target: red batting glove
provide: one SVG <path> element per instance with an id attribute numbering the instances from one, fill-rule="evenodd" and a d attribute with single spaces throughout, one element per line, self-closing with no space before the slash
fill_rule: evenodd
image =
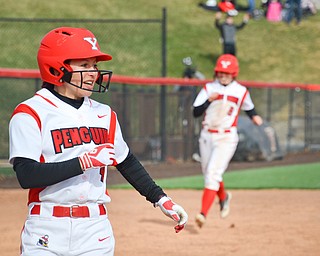
<path id="1" fill-rule="evenodd" d="M 185 226 L 188 219 L 188 216 L 184 209 L 180 206 L 176 204 L 168 197 L 164 196 L 156 203 L 156 206 L 159 206 L 162 212 L 166 215 L 171 218 L 179 224 L 175 226 L 175 232 L 177 233 L 181 231 Z"/>
<path id="2" fill-rule="evenodd" d="M 81 156 L 79 156 L 79 159 L 82 169 L 85 170 L 92 168 L 98 168 L 106 166 L 111 165 L 115 162 L 115 156 L 114 147 L 112 144 L 108 143 L 106 144 L 102 144 L 94 148 L 92 151 L 85 153 Z"/>

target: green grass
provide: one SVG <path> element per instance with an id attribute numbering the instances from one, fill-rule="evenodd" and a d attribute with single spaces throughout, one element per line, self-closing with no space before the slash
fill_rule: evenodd
<path id="1" fill-rule="evenodd" d="M 0 176 L 7 176 L 5 177 L 14 176 L 15 174 L 15 173 L 12 168 L 8 167 L 2 167 L 4 168 L 0 168 Z"/>
<path id="2" fill-rule="evenodd" d="M 315 163 L 273 167 L 227 172 L 224 175 L 224 182 L 229 189 L 320 189 L 320 162 Z M 193 176 L 179 177 L 167 179 L 156 179 L 156 183 L 165 189 L 194 189 L 198 190 L 203 188 L 203 175 Z M 13 169 L 9 167 L 7 168 L 0 168 L 0 176 L 4 177 L 13 176 L 15 175 Z M 133 187 L 127 183 L 125 184 L 113 185 L 109 188 L 118 189 L 130 189 Z"/>
<path id="3" fill-rule="evenodd" d="M 224 181 L 227 187 L 231 189 L 309 189 L 320 189 L 320 162 L 314 163 L 300 165 L 296 165 L 262 168 L 238 171 L 226 172 L 224 176 Z M 156 180 L 156 183 L 165 189 L 203 189 L 203 175 L 198 175 L 196 176 L 180 177 L 176 178 Z M 131 188 L 130 184 L 124 184 L 118 185 L 111 186 L 111 188 Z"/>
<path id="4" fill-rule="evenodd" d="M 168 19 L 167 26 L 168 31 L 167 38 L 167 75 L 171 77 L 181 77 L 183 66 L 181 62 L 183 57 L 191 56 L 200 71 L 205 74 L 207 78 L 211 78 L 213 65 L 217 57 L 221 52 L 221 46 L 219 42 L 219 33 L 213 25 L 214 19 L 214 12 L 204 10 L 198 6 L 199 0 L 168 0 L 158 1 L 140 0 L 130 1 L 108 0 L 97 0 L 93 3 L 84 0 L 54 1 L 32 0 L 20 0 L 17 7 L 16 1 L 0 0 L 0 17 L 29 18 L 102 19 L 160 19 L 162 14 L 162 8 L 166 6 Z M 320 12 L 318 14 L 303 20 L 299 27 L 293 23 L 288 25 L 283 22 L 271 23 L 263 18 L 259 20 L 251 20 L 245 28 L 237 33 L 238 45 L 238 54 L 241 68 L 239 80 L 275 82 L 320 83 L 320 79 L 318 75 L 318 61 L 320 54 L 316 47 L 320 42 L 319 32 Z M 111 50 L 115 57 L 111 68 L 117 74 L 125 72 L 138 76 L 148 75 L 148 67 L 142 66 L 147 57 L 157 60 L 149 51 L 144 57 L 145 43 L 141 44 L 142 52 L 135 49 L 136 54 L 126 53 L 123 57 L 124 48 L 115 46 L 122 38 L 110 38 L 110 47 L 103 45 L 103 50 Z M 30 50 L 20 53 L 20 49 L 26 45 L 25 41 L 10 37 L 10 33 L 3 27 L 4 39 L 0 43 L 4 57 L 0 59 L 0 67 L 8 66 L 12 67 L 19 66 L 19 58 L 12 59 L 13 54 L 17 52 L 23 57 L 30 57 L 30 65 L 36 66 L 35 57 L 36 47 L 45 29 L 40 26 L 36 31 L 29 31 L 30 37 Z M 136 33 L 121 41 L 141 42 L 141 34 Z M 246 5 L 247 0 L 238 0 L 239 4 Z M 235 19 L 238 23 L 242 18 L 243 12 Z M 105 29 L 102 33 L 109 37 L 109 29 Z M 261 1 L 256 0 L 256 7 L 261 6 Z M 119 36 L 122 32 L 118 29 L 115 35 Z M 134 66 L 140 67 L 134 70 Z"/>

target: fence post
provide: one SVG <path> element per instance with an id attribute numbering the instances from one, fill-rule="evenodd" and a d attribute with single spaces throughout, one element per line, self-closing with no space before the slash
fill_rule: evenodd
<path id="1" fill-rule="evenodd" d="M 311 141 L 311 135 L 312 123 L 312 119 L 310 114 L 311 112 L 311 103 L 312 103 L 310 99 L 310 92 L 309 90 L 305 90 L 305 141 L 304 150 L 306 151 L 310 149 Z"/>
<path id="2" fill-rule="evenodd" d="M 160 124 L 161 146 L 161 161 L 165 161 L 167 153 L 167 149 L 166 130 L 166 87 L 165 85 L 161 85 L 160 98 Z M 166 13 L 166 8 L 163 8 L 162 11 L 162 77 L 166 77 L 167 73 L 166 60 L 166 18 L 167 20 Z"/>
<path id="3" fill-rule="evenodd" d="M 130 137 L 129 136 L 128 126 L 126 124 L 128 119 L 127 114 L 127 110 L 129 106 L 128 107 L 127 100 L 128 92 L 127 88 L 127 84 L 122 84 L 122 102 L 123 106 L 122 110 L 122 114 L 124 122 L 124 137 L 126 138 Z"/>
<path id="4" fill-rule="evenodd" d="M 289 100 L 288 104 L 289 104 L 288 123 L 287 141 L 287 145 L 286 148 L 287 152 L 290 152 L 291 146 L 292 130 L 293 113 L 294 95 L 295 91 L 293 90 L 289 90 Z"/>
<path id="5" fill-rule="evenodd" d="M 269 122 L 271 122 L 271 118 L 272 108 L 271 110 L 272 104 L 272 88 L 268 88 L 267 91 L 267 111 L 266 120 Z"/>
<path id="6" fill-rule="evenodd" d="M 40 79 L 36 78 L 35 81 L 35 92 L 39 90 L 41 88 Z"/>

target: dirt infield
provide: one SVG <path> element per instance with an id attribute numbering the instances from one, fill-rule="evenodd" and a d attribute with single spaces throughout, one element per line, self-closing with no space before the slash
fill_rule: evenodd
<path id="1" fill-rule="evenodd" d="M 231 214 L 227 219 L 220 219 L 218 213 L 218 204 L 214 205 L 205 225 L 201 230 L 197 228 L 194 221 L 194 217 L 199 207 L 201 192 L 188 190 L 173 190 L 167 191 L 175 200 L 183 205 L 189 214 L 190 219 L 185 230 L 176 235 L 173 229 L 174 223 L 162 214 L 160 209 L 154 209 L 152 205 L 147 202 L 134 190 L 109 190 L 113 201 L 108 205 L 109 217 L 113 225 L 116 241 L 116 255 L 120 256 L 127 255 L 133 256 L 168 255 L 190 256 L 201 255 L 205 256 L 220 255 L 258 256 L 283 255 L 297 256 L 308 255 L 319 255 L 320 247 L 319 239 L 320 233 L 320 190 L 298 190 L 232 190 L 233 196 Z M 0 219 L 0 230 L 1 234 L 0 249 L 2 256 L 18 256 L 19 247 L 19 234 L 25 218 L 26 210 L 25 204 L 27 195 L 26 191 L 19 189 L 0 189 L 1 204 Z"/>
<path id="2" fill-rule="evenodd" d="M 200 229 L 195 225 L 194 218 L 200 207 L 201 191 L 187 190 L 171 190 L 165 191 L 177 202 L 184 206 L 189 215 L 189 221 L 185 230 L 178 234 L 174 234 L 174 223 L 149 203 L 134 190 L 121 190 L 111 189 L 109 191 L 112 201 L 108 206 L 109 217 L 113 226 L 116 239 L 116 256 L 146 256 L 152 255 L 159 256 L 166 255 L 193 256 L 200 255 L 204 256 L 221 255 L 253 256 L 286 255 L 295 256 L 306 255 L 310 256 L 319 255 L 320 249 L 320 190 L 231 190 L 233 197 L 231 204 L 231 215 L 225 220 L 220 219 L 219 214 L 218 203 L 214 204 L 204 227 Z M 1 188 L 0 193 L 1 206 L 0 217 L 0 256 L 14 256 L 19 255 L 19 235 L 26 216 L 26 207 L 27 191 L 19 188 Z M 199 163 L 181 164 L 177 163 L 172 163 L 161 165 L 146 165 L 153 178 L 200 174 Z M 307 162 L 319 162 L 319 152 L 309 156 L 288 156 L 282 161 L 254 163 L 232 163 L 229 169 L 233 170 L 261 166 L 278 165 Z M 116 173 L 111 171 L 109 183 L 113 184 L 125 181 Z M 12 179 L 10 182 L 2 182 L 3 187 L 9 186 L 14 187 L 18 184 Z"/>

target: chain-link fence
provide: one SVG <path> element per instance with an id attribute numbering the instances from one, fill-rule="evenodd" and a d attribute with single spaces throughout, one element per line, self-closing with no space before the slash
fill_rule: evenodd
<path id="1" fill-rule="evenodd" d="M 117 74 L 145 77 L 157 77 L 165 75 L 165 22 L 163 16 L 162 19 L 146 20 L 90 20 L 0 19 L 0 44 L 2 51 L 1 67 L 8 68 L 37 69 L 36 56 L 40 41 L 44 34 L 56 27 L 65 26 L 85 27 L 91 30 L 98 38 L 101 49 L 115 57 L 112 61 L 104 63 L 100 68 L 113 70 Z M 198 143 L 197 139 L 201 126 L 201 120 L 192 118 L 192 104 L 196 93 L 201 87 L 196 87 L 192 90 L 176 90 L 172 87 L 166 91 L 164 86 L 144 86 L 112 83 L 108 94 L 94 95 L 95 99 L 108 104 L 117 112 L 124 135 L 133 152 L 142 160 L 152 160 L 157 161 L 169 158 L 188 160 L 197 150 Z M 295 151 L 320 149 L 320 115 L 319 111 L 320 97 L 320 91 L 301 90 L 298 86 L 296 89 L 250 88 L 252 96 L 259 114 L 274 127 L 283 151 Z M 0 101 L 0 125 L 3 131 L 0 135 L 0 158 L 4 159 L 8 157 L 8 124 L 12 111 L 17 104 L 33 95 L 35 91 L 41 87 L 39 79 L 27 79 L 0 77 L 1 96 Z"/>
<path id="2" fill-rule="evenodd" d="M 201 87 L 195 87 L 191 90 L 176 90 L 172 88 L 165 93 L 166 105 L 165 112 L 161 111 L 161 103 L 163 96 L 160 91 L 162 87 L 153 85 L 143 87 L 135 85 L 112 83 L 108 94 L 96 94 L 92 97 L 99 101 L 110 105 L 117 113 L 122 129 L 125 138 L 132 150 L 142 160 L 162 161 L 165 153 L 165 158 L 188 160 L 197 152 L 199 134 L 201 126 L 201 118 L 194 119 L 192 113 L 192 106 L 196 93 Z M 320 115 L 318 107 L 320 103 L 320 91 L 314 91 L 295 89 L 250 88 L 251 95 L 256 104 L 258 113 L 275 129 L 282 151 L 287 152 L 313 150 L 320 150 Z M 7 78 L 1 77 L 0 82 L 2 92 L 0 118 L 2 132 L 0 136 L 0 158 L 8 158 L 8 124 L 12 111 L 17 104 L 33 95 L 36 90 L 40 88 L 40 80 L 36 79 Z"/>
<path id="3" fill-rule="evenodd" d="M 59 27 L 84 27 L 92 31 L 98 40 L 101 50 L 113 56 L 112 61 L 99 63 L 99 68 L 102 69 L 112 70 L 116 75 L 147 76 L 157 77 L 165 75 L 165 66 L 164 62 L 165 48 L 166 10 L 163 9 L 161 18 L 157 19 L 125 20 L 99 20 L 49 19 L 34 19 L 0 18 L 0 44 L 2 55 L 0 62 L 0 67 L 5 68 L 38 69 L 36 57 L 40 42 L 44 35 L 53 29 Z M 0 113 L 0 122 L 3 133 L 0 134 L 0 158 L 6 158 L 8 155 L 8 121 L 13 110 L 16 105 L 23 100 L 33 95 L 35 87 L 40 88 L 40 80 L 1 79 L 1 89 L 2 91 L 0 101 L 1 108 Z M 103 101 L 108 100 L 108 96 L 103 95 Z"/>

